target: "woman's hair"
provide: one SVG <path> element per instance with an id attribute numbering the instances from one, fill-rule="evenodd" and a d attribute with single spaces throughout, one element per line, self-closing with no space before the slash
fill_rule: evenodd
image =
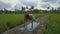
<path id="1" fill-rule="evenodd" d="M 28 14 L 30 13 L 26 13 L 25 15 L 25 19 L 27 19 L 31 20 L 32 18 L 33 17 Z"/>

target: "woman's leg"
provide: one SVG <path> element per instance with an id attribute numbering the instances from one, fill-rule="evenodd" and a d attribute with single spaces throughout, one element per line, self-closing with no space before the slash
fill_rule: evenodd
<path id="1" fill-rule="evenodd" d="M 25 31 L 27 28 L 27 24 L 24 24 Z"/>
<path id="2" fill-rule="evenodd" d="M 24 26 L 26 30 L 27 28 L 27 23 L 26 25 L 27 20 L 25 20 Z"/>
<path id="3" fill-rule="evenodd" d="M 31 20 L 32 26 L 31 28 L 33 28 L 33 20 Z"/>

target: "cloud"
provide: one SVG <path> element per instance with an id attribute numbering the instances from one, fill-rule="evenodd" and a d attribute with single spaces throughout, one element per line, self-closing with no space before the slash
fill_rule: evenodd
<path id="1" fill-rule="evenodd" d="M 2 2 L 0 2 L 0 9 L 9 8 L 11 7 L 11 4 Z"/>
<path id="2" fill-rule="evenodd" d="M 60 7 L 60 0 L 57 2 Z"/>
<path id="3" fill-rule="evenodd" d="M 50 6 L 50 4 L 46 3 L 44 3 L 40 6 L 43 8 L 51 7 Z"/>
<path id="4" fill-rule="evenodd" d="M 58 0 L 41 0 L 44 2 L 56 3 Z"/>
<path id="5" fill-rule="evenodd" d="M 59 4 L 60 0 L 42 0 L 42 2 L 47 4 L 48 2 L 48 5 L 46 5 L 44 4 L 45 6 L 54 7 L 52 8 L 57 8 L 60 4 L 60 2 Z M 45 7 L 43 5 L 41 6 Z"/>
<path id="6" fill-rule="evenodd" d="M 19 0 L 0 0 L 0 9 L 3 8 L 1 9 L 6 8 L 9 10 L 14 10 L 16 8 L 14 8 L 16 4 L 20 3 Z M 1 6 L 2 6 L 2 7 L 1 8 Z"/>
<path id="7" fill-rule="evenodd" d="M 19 1 L 20 0 L 0 0 L 0 1 L 5 3 L 9 3 L 13 6 L 17 4 Z"/>
<path id="8" fill-rule="evenodd" d="M 21 0 L 21 3 L 27 6 L 36 6 L 37 4 L 37 3 L 30 1 L 25 0 Z"/>
<path id="9" fill-rule="evenodd" d="M 12 10 L 16 8 L 17 9 L 21 9 L 22 6 L 36 6 L 34 7 L 40 9 L 43 8 L 44 9 L 48 7 L 52 7 L 57 8 L 59 5 L 60 7 L 60 0 L 0 0 L 0 9 L 6 8 Z"/>
<path id="10" fill-rule="evenodd" d="M 21 5 L 20 4 L 16 4 L 14 8 L 17 9 L 21 10 Z"/>

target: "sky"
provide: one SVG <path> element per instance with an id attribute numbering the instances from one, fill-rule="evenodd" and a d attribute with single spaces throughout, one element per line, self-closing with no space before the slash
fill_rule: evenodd
<path id="1" fill-rule="evenodd" d="M 55 8 L 60 7 L 60 0 L 0 0 L 0 9 L 4 9 L 5 8 L 9 10 L 12 10 L 17 9 L 21 10 L 22 5 L 24 7 L 29 6 L 27 7 L 33 6 L 38 9 L 47 9 L 47 7 L 51 7 Z"/>

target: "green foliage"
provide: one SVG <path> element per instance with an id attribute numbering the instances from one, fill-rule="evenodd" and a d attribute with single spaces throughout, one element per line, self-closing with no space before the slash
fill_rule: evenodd
<path id="1" fill-rule="evenodd" d="M 60 34 L 60 14 L 51 14 L 47 21 L 46 20 L 47 28 L 48 29 L 46 29 L 44 34 Z"/>
<path id="2" fill-rule="evenodd" d="M 8 29 L 16 26 L 23 23 L 24 21 L 23 22 L 24 16 L 24 14 L 0 14 L 0 30 L 1 28 L 0 32 L 2 29 L 4 31 Z"/>

